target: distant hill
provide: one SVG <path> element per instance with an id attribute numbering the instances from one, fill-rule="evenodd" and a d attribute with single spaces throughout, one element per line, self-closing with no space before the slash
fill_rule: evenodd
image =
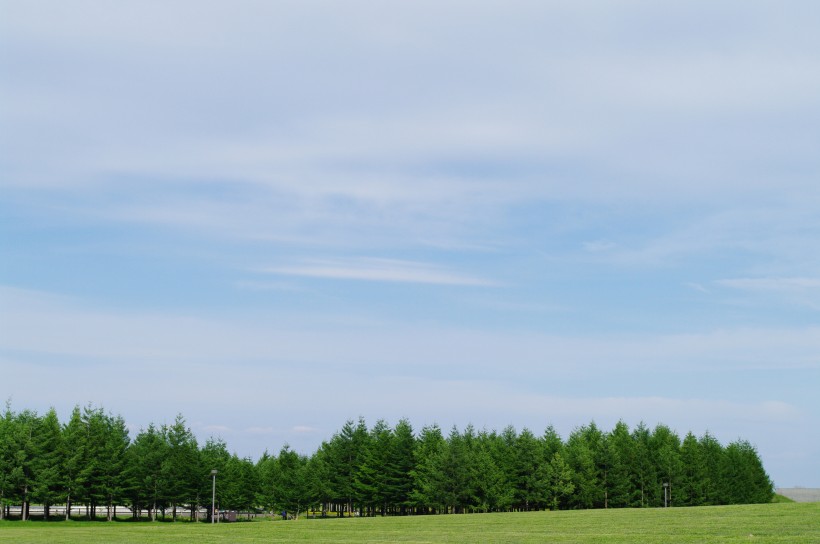
<path id="1" fill-rule="evenodd" d="M 776 490 L 776 493 L 784 496 L 797 502 L 820 502 L 820 489 L 816 488 L 780 488 Z"/>

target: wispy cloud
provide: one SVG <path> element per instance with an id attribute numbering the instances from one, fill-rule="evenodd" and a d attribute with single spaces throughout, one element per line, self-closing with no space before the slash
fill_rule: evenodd
<path id="1" fill-rule="evenodd" d="M 320 430 L 313 427 L 304 425 L 297 425 L 292 428 L 293 432 L 302 434 L 319 432 L 318 431 Z"/>
<path id="2" fill-rule="evenodd" d="M 361 259 L 349 259 L 306 261 L 295 265 L 284 265 L 267 267 L 259 270 L 262 272 L 281 275 L 328 279 L 429 284 L 457 286 L 496 286 L 495 282 L 485 279 L 456 273 L 445 267 L 421 262 L 375 258 L 363 258 Z"/>
<path id="3" fill-rule="evenodd" d="M 684 285 L 689 288 L 698 292 L 708 294 L 709 290 L 700 283 L 696 282 L 686 282 Z"/>
<path id="4" fill-rule="evenodd" d="M 739 278 L 718 280 L 716 283 L 723 286 L 738 289 L 754 291 L 800 291 L 820 289 L 820 278 L 806 277 L 771 277 L 769 278 Z"/>

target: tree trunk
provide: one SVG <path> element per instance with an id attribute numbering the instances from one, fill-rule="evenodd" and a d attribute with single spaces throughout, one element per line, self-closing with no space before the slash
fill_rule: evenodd
<path id="1" fill-rule="evenodd" d="M 71 506 L 70 491 L 67 497 L 66 501 L 65 520 L 69 522 L 70 516 Z"/>

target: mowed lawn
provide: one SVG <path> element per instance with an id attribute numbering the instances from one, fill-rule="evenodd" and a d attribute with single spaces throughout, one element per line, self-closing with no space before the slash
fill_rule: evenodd
<path id="1" fill-rule="evenodd" d="M 212 526 L 203 523 L 59 522 L 30 522 L 8 521 L 0 523 L 0 541 L 20 543 L 115 543 L 120 542 L 163 543 L 325 542 L 332 543 L 403 542 L 426 543 L 448 542 L 627 543 L 729 543 L 744 542 L 820 543 L 820 504 L 773 504 L 767 505 L 657 509 L 632 509 L 404 517 L 245 522 Z"/>

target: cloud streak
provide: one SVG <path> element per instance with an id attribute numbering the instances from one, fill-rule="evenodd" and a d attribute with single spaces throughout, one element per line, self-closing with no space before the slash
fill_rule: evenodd
<path id="1" fill-rule="evenodd" d="M 497 283 L 484 279 L 457 274 L 443 267 L 425 263 L 390 259 L 370 258 L 364 258 L 356 260 L 349 259 L 343 260 L 313 261 L 292 265 L 273 266 L 260 269 L 261 272 L 279 275 L 324 279 L 369 281 L 399 283 L 413 283 L 452 286 L 464 286 L 483 287 L 496 286 Z"/>

